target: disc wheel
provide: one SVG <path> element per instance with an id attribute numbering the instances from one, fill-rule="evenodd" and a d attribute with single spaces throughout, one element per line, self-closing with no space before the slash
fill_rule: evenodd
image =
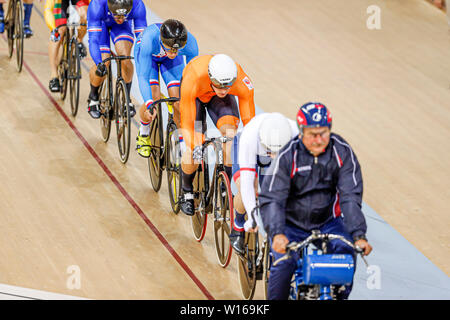
<path id="1" fill-rule="evenodd" d="M 191 225 L 194 237 L 198 242 L 202 241 L 204 237 L 206 232 L 207 222 L 207 214 L 205 206 L 205 198 L 206 192 L 204 182 L 204 172 L 200 165 L 193 182 L 194 190 L 194 194 L 197 195 L 194 201 L 195 209 L 194 215 L 191 218 Z"/>
<path id="2" fill-rule="evenodd" d="M 150 155 L 148 159 L 148 165 L 151 183 L 153 188 L 155 192 L 158 192 L 160 189 L 162 181 L 162 175 L 163 171 L 161 157 L 162 159 L 162 147 L 163 139 L 162 124 L 162 120 L 160 108 L 160 104 L 157 107 L 157 114 L 155 118 L 151 123 L 150 134 Z"/>
<path id="3" fill-rule="evenodd" d="M 239 281 L 242 295 L 245 300 L 251 300 L 254 296 L 256 285 L 256 271 L 257 249 L 257 233 L 245 233 L 245 251 L 243 257 L 239 256 L 237 260 L 238 276 Z"/>
<path id="4" fill-rule="evenodd" d="M 131 119 L 129 110 L 130 100 L 126 87 L 125 82 L 121 80 L 117 82 L 116 91 L 115 107 L 116 121 L 116 129 L 118 146 L 120 158 L 121 162 L 125 164 L 128 160 L 130 148 L 131 123 Z"/>
<path id="5" fill-rule="evenodd" d="M 220 266 L 224 268 L 228 266 L 232 255 L 232 249 L 229 237 L 233 219 L 233 201 L 230 184 L 228 177 L 223 170 L 218 174 L 217 183 L 215 184 L 214 203 L 214 235 L 216 254 Z"/>
<path id="6" fill-rule="evenodd" d="M 177 129 L 175 123 L 170 123 L 167 130 L 166 141 L 166 146 L 167 164 L 166 168 L 167 172 L 168 185 L 169 197 L 172 209 L 175 214 L 179 213 L 180 207 L 179 199 L 181 194 L 181 153 L 180 148 L 179 137 Z"/>
<path id="7" fill-rule="evenodd" d="M 69 82 L 70 98 L 71 110 L 72 116 L 76 117 L 77 113 L 79 104 L 79 95 L 81 72 L 80 63 L 79 50 L 77 44 L 77 42 L 74 38 L 71 42 L 69 54 Z"/>
<path id="8" fill-rule="evenodd" d="M 99 89 L 99 99 L 101 115 L 100 120 L 102 138 L 104 142 L 108 141 L 110 136 L 111 126 L 112 117 L 114 112 L 112 94 L 110 93 L 111 83 L 108 73 L 102 84 Z"/>

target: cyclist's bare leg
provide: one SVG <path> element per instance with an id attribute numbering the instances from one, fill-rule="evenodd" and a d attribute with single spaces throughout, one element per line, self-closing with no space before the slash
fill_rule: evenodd
<path id="1" fill-rule="evenodd" d="M 57 67 L 59 63 L 61 55 L 60 54 L 60 50 L 61 45 L 65 32 L 66 27 L 60 27 L 58 31 L 61 35 L 61 39 L 57 42 L 49 41 L 48 49 L 49 57 L 49 61 L 51 73 L 51 79 L 59 77 L 58 76 L 57 71 Z"/>
<path id="2" fill-rule="evenodd" d="M 234 135 L 235 137 L 237 131 L 237 127 L 233 125 L 229 124 L 223 124 L 219 129 L 220 132 L 222 136 L 225 136 L 229 138 L 234 138 Z M 231 167 L 232 165 L 231 153 L 231 149 L 233 141 L 232 140 L 225 143 L 224 153 L 225 159 L 224 163 L 226 167 Z"/>
<path id="3" fill-rule="evenodd" d="M 77 10 L 80 16 L 80 24 L 85 24 L 78 28 L 78 41 L 81 43 L 86 33 L 87 29 L 86 22 L 87 24 L 87 12 L 88 6 L 84 6 L 80 7 L 76 6 Z"/>
<path id="4" fill-rule="evenodd" d="M 132 62 L 130 59 L 126 59 L 128 60 L 122 60 L 121 64 L 122 68 L 122 76 L 124 79 L 126 84 L 127 83 L 131 83 L 133 77 L 133 73 L 134 69 Z M 129 41 L 121 40 L 123 41 L 119 41 L 115 44 L 115 48 L 118 56 L 119 55 L 130 56 L 131 50 L 133 44 Z"/>
<path id="5" fill-rule="evenodd" d="M 236 210 L 235 223 L 236 225 L 236 223 L 242 226 L 245 222 L 244 220 L 244 216 L 246 213 L 245 207 L 243 203 L 241 191 L 240 178 L 239 176 L 235 181 L 235 182 L 237 189 L 237 193 L 234 197 L 233 202 L 234 209 Z M 258 189 L 258 180 L 259 179 L 255 178 L 254 183 L 255 197 Z"/>
<path id="6" fill-rule="evenodd" d="M 141 122 L 139 130 L 139 134 L 142 136 L 148 136 L 150 132 L 150 125 L 156 116 L 156 112 L 152 114 L 151 114 L 149 108 L 148 110 L 147 106 L 145 102 L 140 106 L 139 113 Z M 160 98 L 160 86 L 158 85 L 152 85 L 151 88 L 153 101 L 159 100 Z"/>
<path id="7" fill-rule="evenodd" d="M 97 66 L 93 65 L 95 66 L 92 66 L 89 72 L 89 76 L 91 88 L 91 91 L 89 95 L 90 99 L 97 100 L 98 100 L 98 90 L 103 81 L 105 77 L 106 76 L 102 77 L 97 76 L 95 72 L 97 68 Z M 104 53 L 101 55 L 103 60 L 107 58 L 111 56 L 109 53 Z M 106 66 L 108 66 L 110 62 L 106 62 Z"/>

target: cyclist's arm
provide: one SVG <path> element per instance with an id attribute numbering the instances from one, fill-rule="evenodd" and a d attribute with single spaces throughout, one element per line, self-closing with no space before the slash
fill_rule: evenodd
<path id="1" fill-rule="evenodd" d="M 186 56 L 186 64 L 190 62 L 194 57 L 198 56 L 199 49 L 198 48 L 198 44 L 196 39 L 189 31 L 188 34 L 188 40 L 186 45 L 182 50 L 182 54 Z"/>
<path id="2" fill-rule="evenodd" d="M 152 93 L 150 83 L 150 78 L 152 67 L 152 63 L 153 41 L 152 32 L 148 31 L 142 35 L 141 39 L 139 55 L 139 68 L 136 69 L 140 91 L 145 104 L 146 104 L 147 108 L 153 101 Z"/>
<path id="3" fill-rule="evenodd" d="M 244 126 L 255 116 L 254 91 L 253 83 L 238 64 L 238 78 L 236 82 L 236 88 L 238 93 L 239 103 L 239 109 L 242 122 Z"/>
<path id="4" fill-rule="evenodd" d="M 147 26 L 146 11 L 145 4 L 141 1 L 139 1 L 135 9 L 135 13 L 133 18 L 134 22 L 134 32 L 136 39 L 137 39 Z"/>
<path id="5" fill-rule="evenodd" d="M 336 150 L 335 155 L 341 164 L 339 171 L 337 187 L 339 194 L 339 202 L 342 212 L 343 212 L 344 222 L 349 232 L 353 238 L 365 235 L 367 230 L 367 227 L 365 219 L 361 209 L 363 188 L 361 169 L 358 161 L 353 151 L 346 141 L 339 137 L 333 136 L 334 143 Z"/>
<path id="6" fill-rule="evenodd" d="M 284 233 L 286 218 L 286 214 L 285 210 L 290 191 L 291 181 L 290 173 L 292 168 L 293 156 L 293 146 L 296 140 L 291 140 L 288 145 L 282 148 L 278 156 L 275 160 L 274 174 L 265 178 L 261 187 L 261 193 L 259 194 L 260 212 L 264 227 L 270 238 L 273 238 L 275 235 Z"/>
<path id="7" fill-rule="evenodd" d="M 238 159 L 240 170 L 240 189 L 242 201 L 247 212 L 249 215 L 256 206 L 255 187 L 256 164 L 258 141 L 258 127 L 248 126 L 242 132 L 239 143 L 239 159 Z"/>
<path id="8" fill-rule="evenodd" d="M 89 51 L 92 58 L 95 64 L 98 65 L 102 60 L 100 48 L 100 40 L 102 33 L 102 25 L 103 9 L 98 1 L 93 1 L 88 5 L 87 18 L 88 24 L 89 46 Z"/>
<path id="9" fill-rule="evenodd" d="M 56 27 L 55 18 L 53 12 L 55 1 L 56 0 L 46 0 L 44 7 L 44 18 L 47 26 L 51 31 L 55 29 Z"/>

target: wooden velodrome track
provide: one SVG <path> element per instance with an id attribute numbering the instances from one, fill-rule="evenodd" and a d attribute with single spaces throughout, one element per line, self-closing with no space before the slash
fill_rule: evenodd
<path id="1" fill-rule="evenodd" d="M 227 53 L 240 63 L 254 81 L 256 104 L 265 111 L 279 111 L 293 119 L 300 103 L 316 100 L 328 105 L 334 116 L 334 130 L 344 136 L 353 147 L 362 166 L 365 188 L 364 201 L 446 274 L 450 275 L 450 218 L 446 211 L 450 194 L 449 144 L 450 132 L 450 65 L 446 64 L 450 50 L 449 33 L 445 14 L 422 0 L 397 1 L 335 0 L 309 1 L 305 0 L 189 1 L 173 0 L 145 1 L 146 6 L 162 18 L 176 18 L 182 21 L 197 38 L 201 53 Z M 188 216 L 171 214 L 165 178 L 160 193 L 153 193 L 149 180 L 146 161 L 132 151 L 127 165 L 119 163 L 114 130 L 109 144 L 101 142 L 99 124 L 87 114 L 85 103 L 89 89 L 87 72 L 83 70 L 80 110 L 76 118 L 70 117 L 69 101 L 63 102 L 48 92 L 49 69 L 47 51 L 49 32 L 41 16 L 43 4 L 36 1 L 31 23 L 35 36 L 25 41 L 25 65 L 21 75 L 16 72 L 15 61 L 6 57 L 7 46 L 4 36 L 0 42 L 0 94 L 2 110 L 0 117 L 0 197 L 1 201 L 0 246 L 0 283 L 96 299 L 240 299 L 235 256 L 226 270 L 219 267 L 216 261 L 211 227 L 201 245 L 193 239 Z M 366 27 L 367 7 L 374 4 L 381 8 L 381 30 L 370 30 Z M 67 289 L 67 267 L 77 265 L 81 272 L 81 289 Z M 254 298 L 262 298 L 261 285 Z M 87 58 L 83 62 L 90 67 L 93 62 Z M 133 125 L 132 137 L 138 130 Z"/>

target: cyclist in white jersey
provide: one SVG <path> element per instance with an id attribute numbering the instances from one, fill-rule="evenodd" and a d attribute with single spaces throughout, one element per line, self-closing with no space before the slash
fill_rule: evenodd
<path id="1" fill-rule="evenodd" d="M 271 165 L 272 161 L 276 156 L 279 150 L 293 138 L 299 135 L 299 130 L 296 122 L 288 119 L 279 113 L 264 113 L 256 116 L 242 129 L 238 132 L 234 138 L 231 154 L 233 161 L 232 169 L 233 175 L 238 191 L 234 198 L 235 218 L 233 222 L 233 226 L 230 236 L 231 243 L 235 251 L 239 254 L 243 254 L 244 238 L 244 231 L 256 232 L 257 228 L 253 228 L 253 218 L 250 214 L 256 206 L 256 197 L 258 189 L 258 183 L 260 186 L 265 175 L 269 175 L 273 171 Z M 263 226 L 258 223 L 260 231 L 264 233 Z M 248 213 L 246 222 L 244 215 Z"/>

